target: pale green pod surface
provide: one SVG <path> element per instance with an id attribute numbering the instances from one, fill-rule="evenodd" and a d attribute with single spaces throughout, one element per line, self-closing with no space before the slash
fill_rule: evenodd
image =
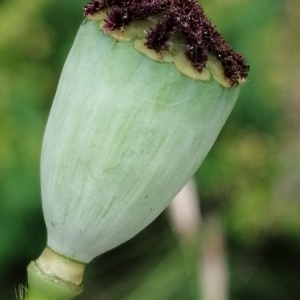
<path id="1" fill-rule="evenodd" d="M 87 21 L 82 24 L 63 70 L 45 133 L 42 150 L 41 175 L 43 208 L 48 232 L 48 245 L 55 251 L 77 261 L 87 263 L 96 256 L 126 241 L 135 235 L 158 216 L 196 171 L 212 146 L 234 105 L 239 93 L 239 86 L 225 88 L 212 79 L 206 82 L 191 79 L 178 71 L 172 63 L 161 63 L 150 59 L 133 48 L 132 42 L 118 42 L 110 36 L 102 32 L 96 22 Z"/>

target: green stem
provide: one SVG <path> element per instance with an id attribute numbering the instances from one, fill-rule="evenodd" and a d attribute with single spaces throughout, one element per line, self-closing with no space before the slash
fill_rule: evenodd
<path id="1" fill-rule="evenodd" d="M 28 267 L 28 290 L 26 296 L 26 300 L 69 300 L 81 293 L 83 287 L 76 287 L 71 284 L 64 282 L 60 280 L 49 277 L 47 274 L 43 274 L 35 262 L 31 262 Z"/>
<path id="2" fill-rule="evenodd" d="M 30 263 L 27 270 L 28 276 L 28 288 L 25 299 L 28 300 L 69 300 L 75 297 L 81 293 L 83 289 L 82 281 L 82 277 L 85 265 L 68 259 L 56 253 L 47 247 L 39 258 L 35 261 Z"/>

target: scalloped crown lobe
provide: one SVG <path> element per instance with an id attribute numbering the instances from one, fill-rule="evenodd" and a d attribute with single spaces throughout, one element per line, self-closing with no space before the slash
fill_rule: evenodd
<path id="1" fill-rule="evenodd" d="M 145 40 L 145 44 L 149 49 L 153 49 L 158 53 L 163 50 L 168 50 L 171 38 L 176 32 L 182 34 L 185 40 L 185 55 L 197 71 L 201 72 L 208 59 L 207 51 L 215 55 L 221 62 L 224 68 L 224 75 L 232 86 L 238 83 L 240 79 L 244 80 L 248 77 L 249 68 L 242 54 L 236 52 L 227 42 L 217 30 L 205 14 L 201 5 L 196 0 L 93 0 L 84 6 L 84 15 L 94 15 L 101 12 L 105 9 L 109 8 L 105 22 L 104 29 L 109 30 L 122 29 L 133 21 L 145 19 L 150 17 L 160 12 L 164 12 L 163 17 L 159 20 L 154 28 L 149 28 Z"/>

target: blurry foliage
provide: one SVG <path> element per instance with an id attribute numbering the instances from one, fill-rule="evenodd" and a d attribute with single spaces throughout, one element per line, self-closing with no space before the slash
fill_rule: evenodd
<path id="1" fill-rule="evenodd" d="M 286 65 L 293 66 L 294 56 L 286 55 L 297 40 L 286 41 L 285 36 L 290 33 L 286 4 L 297 7 L 297 0 L 202 0 L 207 13 L 233 47 L 244 54 L 251 66 L 250 76 L 229 119 L 214 146 L 196 175 L 204 216 L 215 210 L 222 212 L 226 224 L 230 277 L 230 299 L 258 299 L 271 300 L 298 299 L 300 292 L 298 281 L 300 277 L 300 219 L 299 164 L 294 165 L 286 141 L 299 141 L 299 131 L 291 129 L 286 121 L 293 110 L 286 110 L 291 86 L 287 84 Z M 85 0 L 30 0 L 0 0 L 0 217 L 0 299 L 14 299 L 14 287 L 21 282 L 26 283 L 26 264 L 38 256 L 45 245 L 46 233 L 41 210 L 39 179 L 39 160 L 43 133 L 61 69 L 80 23 L 83 19 L 80 9 Z M 175 299 L 197 300 L 196 281 L 191 261 L 182 251 L 163 214 L 158 219 L 135 238 L 96 260 L 88 269 L 85 293 L 78 299 L 125 300 Z M 293 92 L 294 98 L 299 100 L 299 94 Z M 292 160 L 286 165 L 286 159 Z"/>

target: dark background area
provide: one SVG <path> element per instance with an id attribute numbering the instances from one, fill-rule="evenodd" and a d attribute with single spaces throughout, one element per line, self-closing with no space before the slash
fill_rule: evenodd
<path id="1" fill-rule="evenodd" d="M 243 53 L 251 67 L 249 79 L 242 91 L 233 111 L 214 146 L 195 176 L 199 193 L 202 216 L 201 233 L 208 226 L 210 217 L 214 216 L 222 223 L 220 235 L 224 242 L 222 249 L 228 265 L 228 295 L 223 299 L 238 300 L 297 300 L 300 296 L 300 96 L 299 88 L 300 76 L 300 25 L 299 0 L 202 0 L 203 5 L 207 13 L 232 46 L 239 52 Z M 39 163 L 43 133 L 62 67 L 83 17 L 81 7 L 85 3 L 81 0 L 30 0 L 0 0 L 0 299 L 15 299 L 15 289 L 21 283 L 26 284 L 26 267 L 29 262 L 37 258 L 46 244 L 46 231 L 42 215 L 39 179 Z M 159 218 L 132 240 L 94 260 L 87 268 L 85 291 L 78 299 L 125 300 L 152 299 L 175 300 L 179 299 L 192 300 L 199 299 L 196 275 L 192 266 L 199 264 L 195 254 L 187 259 L 189 250 L 182 246 L 178 238 L 173 232 L 167 214 L 163 213 Z"/>

